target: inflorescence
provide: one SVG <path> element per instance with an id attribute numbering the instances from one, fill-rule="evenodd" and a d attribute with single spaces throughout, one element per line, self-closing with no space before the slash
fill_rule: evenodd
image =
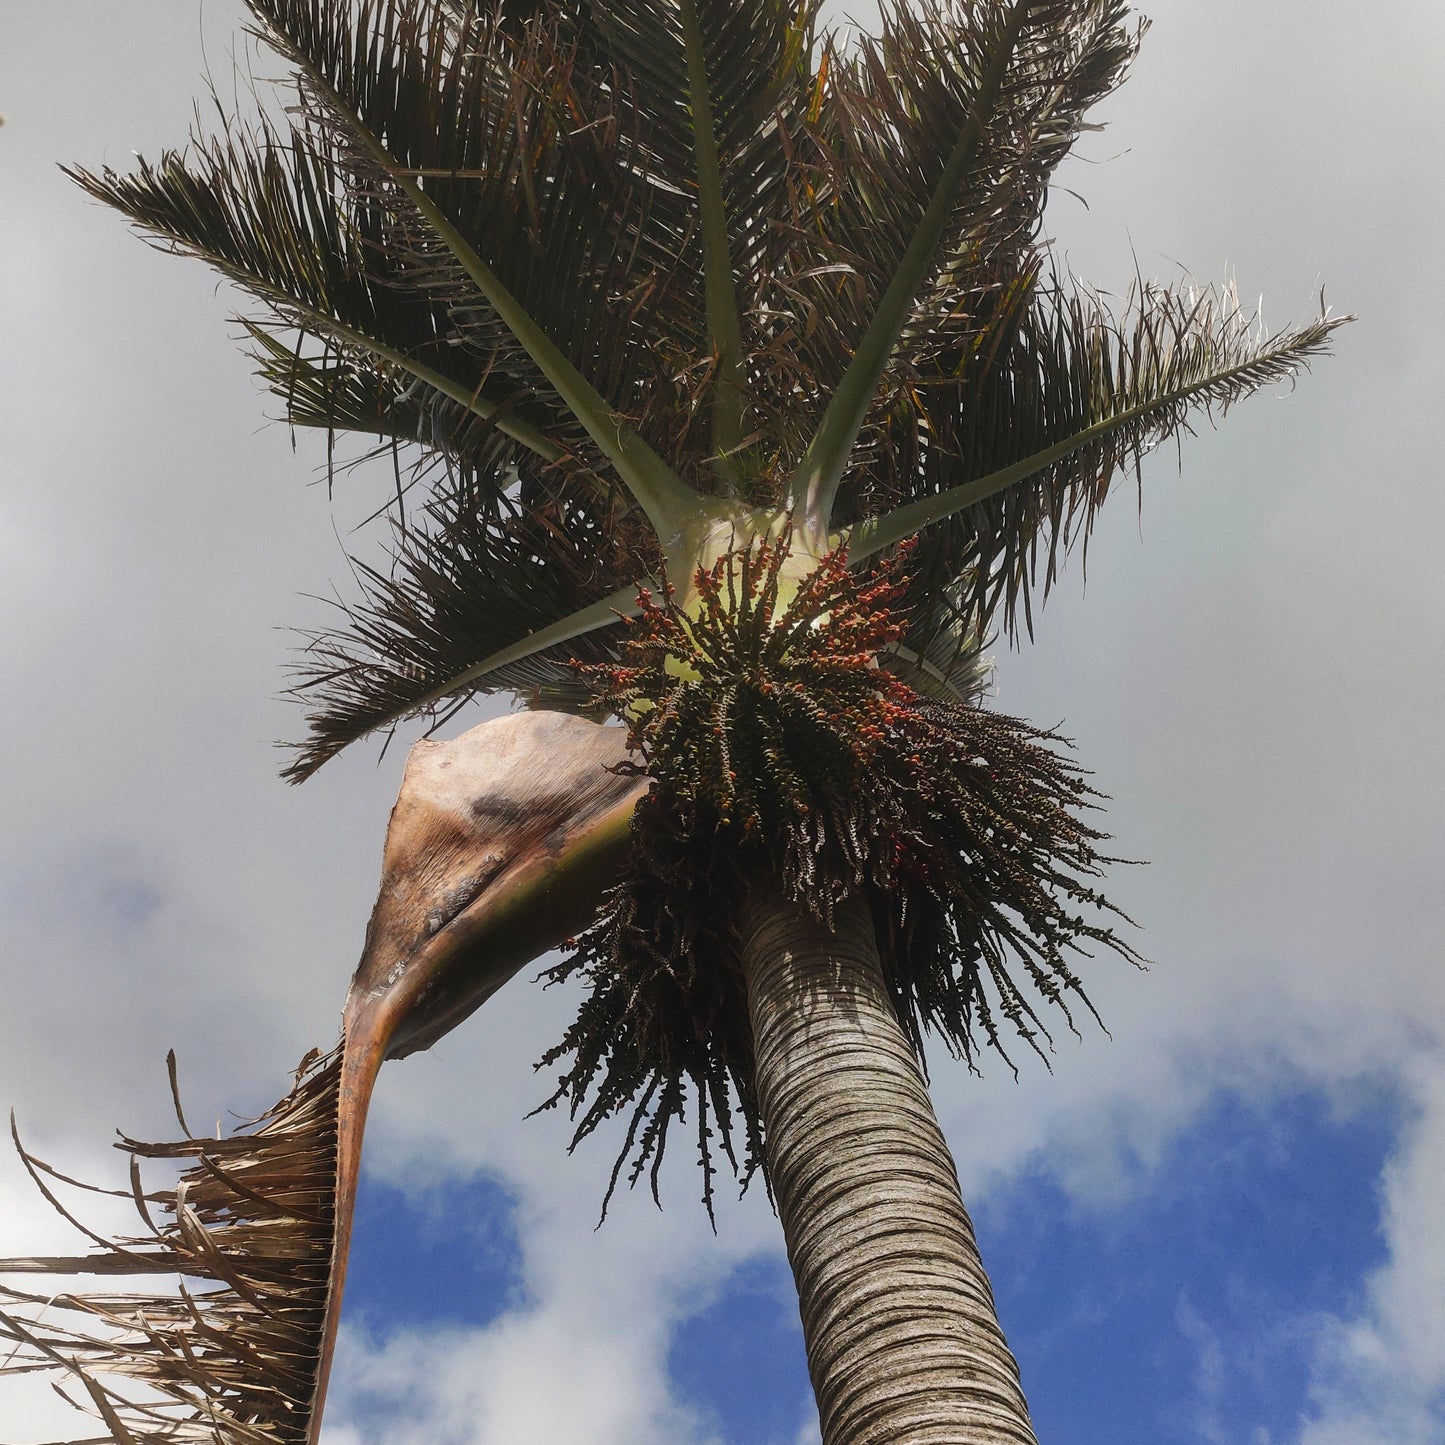
<path id="1" fill-rule="evenodd" d="M 619 663 L 580 666 L 602 705 L 629 721 L 631 749 L 653 783 L 634 816 L 631 858 L 596 922 L 548 979 L 581 976 L 591 988 L 572 1027 L 541 1064 L 570 1063 L 548 1105 L 567 1101 L 582 1139 L 611 1115 L 631 1110 L 629 1130 L 612 1179 L 649 1173 L 654 1195 L 669 1126 L 682 1120 L 691 1094 L 709 1208 L 716 1146 L 745 1183 L 763 1162 L 734 903 L 757 879 L 778 879 L 793 900 L 830 926 L 843 898 L 859 893 L 868 900 L 887 982 L 901 1024 L 921 1055 L 925 1031 L 974 1067 L 980 1037 L 1006 1057 L 1001 1020 L 1041 1055 L 1051 1038 L 1036 1005 L 1044 998 L 1073 1026 L 1069 995 L 1094 1012 L 1069 961 L 1094 943 L 1141 962 L 1108 922 L 1122 916 L 1089 883 L 1112 860 L 1097 850 L 1106 837 L 1082 819 L 1100 798 L 1077 766 L 1052 748 L 1064 739 L 983 707 L 925 699 L 882 664 L 903 635 L 904 556 L 864 576 L 849 570 L 843 548 L 825 557 L 789 597 L 788 543 L 766 539 L 741 546 L 696 574 L 686 608 L 670 585 L 643 594 Z"/>

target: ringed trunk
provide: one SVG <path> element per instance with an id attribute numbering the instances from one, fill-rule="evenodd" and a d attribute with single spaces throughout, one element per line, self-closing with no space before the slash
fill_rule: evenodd
<path id="1" fill-rule="evenodd" d="M 839 908 L 833 933 L 769 884 L 748 895 L 741 913 L 742 957 L 756 1057 L 756 1081 L 771 1183 L 798 1292 L 809 1370 L 820 1414 L 823 1445 L 1036 1445 L 1014 1358 L 1007 1347 L 949 1151 L 939 1128 L 917 1059 L 890 1005 L 870 919 L 860 902 Z"/>

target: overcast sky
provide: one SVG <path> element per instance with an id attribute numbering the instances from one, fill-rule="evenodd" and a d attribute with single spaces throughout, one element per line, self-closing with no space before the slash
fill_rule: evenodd
<path id="1" fill-rule="evenodd" d="M 1102 958 L 1086 979 L 1112 1033 L 1060 1039 L 1053 1066 L 973 1078 L 938 1058 L 933 1084 L 1045 1445 L 1441 1445 L 1445 1440 L 1445 937 L 1441 456 L 1445 453 L 1445 211 L 1436 152 L 1445 15 L 1437 0 L 1160 0 L 1136 71 L 1066 173 L 1048 220 L 1079 275 L 1121 289 L 1133 273 L 1236 278 L 1276 325 L 1310 315 L 1317 295 L 1361 318 L 1291 395 L 1261 396 L 1146 468 L 1142 516 L 1127 487 L 1044 613 L 1034 647 L 997 656 L 997 705 L 1066 731 L 1105 792 L 1118 850 L 1151 866 L 1116 870 L 1111 893 L 1142 924 L 1147 976 Z M 368 913 L 403 754 L 359 746 L 298 791 L 278 781 L 275 742 L 301 725 L 279 693 L 290 627 L 322 616 L 313 595 L 348 586 L 341 544 L 383 482 L 358 478 L 329 502 L 312 443 L 292 444 L 234 344 L 236 299 L 198 266 L 157 256 L 59 175 L 57 161 L 124 167 L 184 138 L 205 65 L 227 87 L 237 6 L 226 0 L 0 0 L 0 887 L 0 1091 L 36 1151 L 77 1176 L 121 1180 L 111 1130 L 165 1137 L 164 1052 L 175 1046 L 192 1117 L 254 1112 L 277 1096 L 304 1050 L 331 1042 Z M 666 1172 L 663 1213 L 630 1196 L 594 1234 L 611 1141 L 565 1156 L 565 1120 L 522 1118 L 549 1090 L 530 1068 L 563 1029 L 575 1000 L 521 978 L 433 1052 L 387 1068 L 379 1087 L 358 1256 L 327 1445 L 796 1445 L 816 1438 L 778 1230 L 760 1195 L 723 1208 L 713 1237 L 684 1150 Z M 0 1160 L 0 1252 L 70 1248 L 10 1159 Z M 73 1427 L 39 1387 L 1 1381 L 4 1438 L 35 1442 Z"/>

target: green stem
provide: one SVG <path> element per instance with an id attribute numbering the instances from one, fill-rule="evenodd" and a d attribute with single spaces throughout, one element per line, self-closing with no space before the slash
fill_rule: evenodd
<path id="1" fill-rule="evenodd" d="M 836 495 L 850 454 L 911 309 L 929 275 L 957 201 L 958 192 L 993 117 L 1006 72 L 1034 0 L 1015 0 L 998 49 L 984 76 L 975 104 L 956 142 L 919 225 L 855 353 L 790 484 L 790 498 L 802 525 L 820 537 L 827 531 Z"/>
<path id="2" fill-rule="evenodd" d="M 735 495 L 740 487 L 736 455 L 745 435 L 743 421 L 746 397 L 742 365 L 742 342 L 722 185 L 701 27 L 694 0 L 678 0 L 688 75 L 699 196 L 700 226 L 704 256 L 704 282 L 709 338 L 716 362 L 713 396 L 713 467 L 728 492 Z"/>

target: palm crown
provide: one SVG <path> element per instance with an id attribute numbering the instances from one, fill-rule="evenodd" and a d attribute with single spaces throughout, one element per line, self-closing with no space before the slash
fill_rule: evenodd
<path id="1" fill-rule="evenodd" d="M 565 661 L 611 656 L 618 614 L 632 609 L 636 581 L 667 567 L 682 580 L 743 538 L 788 530 L 804 565 L 846 540 L 853 564 L 922 531 L 910 572 L 900 656 L 923 664 L 925 685 L 945 685 L 971 637 L 1024 622 L 1070 541 L 1088 528 L 1114 477 L 1199 410 L 1218 408 L 1292 372 L 1325 345 L 1333 320 L 1267 336 L 1229 295 L 1141 286 L 1116 310 L 1051 266 L 1039 224 L 1052 172 L 1085 127 L 1085 112 L 1119 82 L 1138 42 L 1122 0 L 963 0 L 886 7 L 880 37 L 844 41 L 819 31 L 819 1 L 602 0 L 480 5 L 459 0 L 249 0 L 262 36 L 294 68 L 297 90 L 286 121 L 242 121 L 130 175 L 75 173 L 80 182 L 166 243 L 205 258 L 263 304 L 247 324 L 264 374 L 293 424 L 370 437 L 400 449 L 427 500 L 409 509 L 398 486 L 394 567 L 368 571 L 341 627 L 311 639 L 298 690 L 313 702 L 311 736 L 288 772 L 303 778 L 348 741 L 412 713 L 445 711 L 478 691 L 508 688 L 565 708 L 587 701 Z"/>

